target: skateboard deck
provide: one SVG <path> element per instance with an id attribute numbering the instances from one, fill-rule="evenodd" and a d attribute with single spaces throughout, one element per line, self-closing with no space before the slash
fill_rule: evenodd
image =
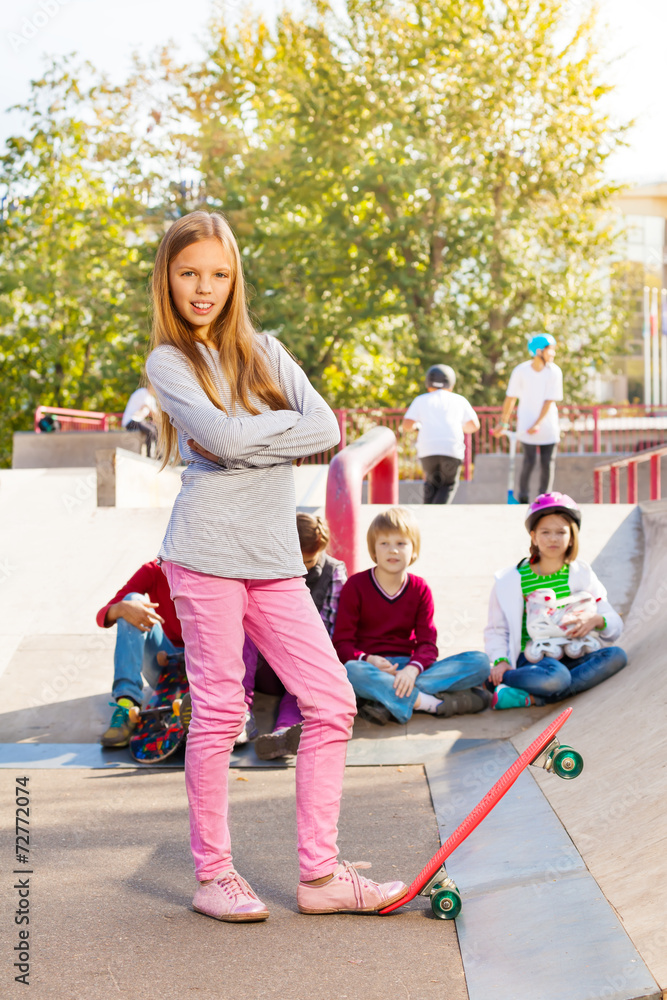
<path id="1" fill-rule="evenodd" d="M 162 761 L 174 755 L 184 743 L 187 736 L 181 722 L 179 710 L 180 701 L 189 688 L 186 676 L 184 659 L 182 653 L 169 656 L 167 665 L 161 670 L 154 694 L 145 708 L 136 712 L 137 725 L 130 739 L 130 751 L 132 758 L 141 763 L 153 763 Z"/>
<path id="2" fill-rule="evenodd" d="M 507 770 L 444 843 L 411 884 L 403 897 L 377 912 L 381 914 L 390 913 L 414 899 L 418 895 L 429 895 L 434 915 L 442 919 L 451 919 L 457 916 L 461 908 L 461 899 L 458 888 L 445 871 L 444 862 L 474 830 L 497 804 L 529 765 L 535 764 L 564 778 L 576 778 L 583 770 L 583 760 L 580 754 L 568 747 L 560 744 L 555 736 L 570 716 L 572 709 L 568 707 L 541 733 Z"/>

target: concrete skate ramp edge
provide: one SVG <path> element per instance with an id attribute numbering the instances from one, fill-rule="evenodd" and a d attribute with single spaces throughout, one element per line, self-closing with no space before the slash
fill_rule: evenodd
<path id="1" fill-rule="evenodd" d="M 572 699 L 574 711 L 560 738 L 584 753 L 585 769 L 576 781 L 559 781 L 541 771 L 532 772 L 662 990 L 667 988 L 667 760 L 667 500 L 643 504 L 620 526 L 594 564 L 611 591 L 619 589 L 619 604 L 628 585 L 635 591 L 621 643 L 628 653 L 629 666 L 601 686 Z M 523 750 L 540 730 L 534 726 L 513 740 L 518 750 Z M 623 989 L 632 987 L 633 967 L 628 965 L 625 982 L 612 984 Z"/>

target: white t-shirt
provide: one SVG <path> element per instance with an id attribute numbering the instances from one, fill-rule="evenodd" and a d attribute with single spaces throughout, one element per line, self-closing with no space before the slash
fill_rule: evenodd
<path id="1" fill-rule="evenodd" d="M 554 401 L 543 419 L 538 432 L 533 434 L 527 434 L 528 428 L 532 426 L 538 418 L 545 400 L 563 400 L 563 385 L 561 369 L 553 363 L 548 363 L 539 372 L 534 369 L 531 360 L 518 365 L 511 374 L 506 395 L 518 398 L 518 418 L 517 422 L 518 440 L 524 443 L 537 445 L 557 443 L 560 439 L 558 411 Z"/>
<path id="2" fill-rule="evenodd" d="M 127 404 L 122 419 L 121 424 L 124 428 L 132 419 L 143 420 L 147 419 L 148 415 L 145 411 L 147 407 L 151 416 L 156 413 L 157 407 L 155 398 L 146 387 L 141 387 L 131 394 Z"/>
<path id="3" fill-rule="evenodd" d="M 404 419 L 412 420 L 420 425 L 417 442 L 417 453 L 419 458 L 436 455 L 453 457 L 463 460 L 465 452 L 463 425 L 476 417 L 475 411 L 465 397 L 445 389 L 440 389 L 417 396 L 407 410 Z"/>

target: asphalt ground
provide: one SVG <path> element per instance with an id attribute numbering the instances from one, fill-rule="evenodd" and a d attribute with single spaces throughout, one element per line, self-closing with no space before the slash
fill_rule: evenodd
<path id="1" fill-rule="evenodd" d="M 230 924 L 212 920 L 189 909 L 195 884 L 188 842 L 187 804 L 182 771 L 127 770 L 108 772 L 59 769 L 29 773 L 31 840 L 30 912 L 31 1000 L 93 1000 L 191 997 L 195 1000 L 260 1000 L 266 998 L 305 1000 L 466 1000 L 467 994 L 454 923 L 435 919 L 426 900 L 419 898 L 392 916 L 299 915 L 294 895 L 298 878 L 295 844 L 294 771 L 230 771 L 230 814 L 235 864 L 270 908 L 271 916 L 264 924 Z M 438 830 L 422 766 L 347 768 L 340 826 L 341 856 L 351 861 L 368 860 L 374 865 L 368 874 L 380 881 L 400 878 L 409 883 L 439 846 Z M 13 924 L 17 895 L 12 874 L 16 775 L 0 771 L 3 887 L 0 893 L 0 998 L 26 997 L 25 986 L 13 980 L 14 945 L 18 944 L 18 928 Z"/>

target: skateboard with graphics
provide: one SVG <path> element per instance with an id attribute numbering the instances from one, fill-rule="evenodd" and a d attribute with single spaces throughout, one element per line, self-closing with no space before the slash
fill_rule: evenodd
<path id="1" fill-rule="evenodd" d="M 569 779 L 575 778 L 583 771 L 583 759 L 578 752 L 567 746 L 561 745 L 556 735 L 570 716 L 572 709 L 567 707 L 517 759 L 450 836 L 422 870 L 409 887 L 405 895 L 378 912 L 383 915 L 392 912 L 420 895 L 430 896 L 431 907 L 435 916 L 441 919 L 454 919 L 461 911 L 461 897 L 456 885 L 446 872 L 444 862 L 481 822 L 497 804 L 529 765 L 540 766 L 562 778 Z"/>
<path id="2" fill-rule="evenodd" d="M 136 723 L 136 727 L 130 738 L 130 755 L 138 762 L 148 764 L 162 761 L 174 755 L 184 743 L 186 738 L 186 733 L 180 711 L 181 702 L 184 696 L 189 690 L 185 669 L 184 653 L 176 653 L 168 656 L 166 666 L 161 669 L 154 694 L 144 709 L 130 709 L 130 718 Z"/>

